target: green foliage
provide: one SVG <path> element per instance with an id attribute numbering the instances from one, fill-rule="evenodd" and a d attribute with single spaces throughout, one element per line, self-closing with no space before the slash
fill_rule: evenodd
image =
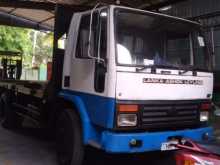
<path id="1" fill-rule="evenodd" d="M 29 34 L 31 30 L 27 29 L 14 27 L 4 26 L 0 26 L 0 50 L 5 51 L 16 51 L 21 52 L 25 55 L 30 55 L 32 51 L 32 47 L 31 40 L 29 36 Z"/>
<path id="2" fill-rule="evenodd" d="M 53 42 L 53 34 L 51 33 L 46 33 L 37 31 L 30 29 L 6 26 L 0 26 L 0 50 L 3 51 L 12 51 L 19 52 L 23 53 L 24 65 L 27 66 L 31 67 L 32 63 L 32 57 L 35 56 L 35 57 L 36 62 L 39 66 L 44 60 L 49 62 L 52 56 L 53 46 L 52 48 Z"/>
<path id="3" fill-rule="evenodd" d="M 51 33 L 45 33 L 37 31 L 38 32 L 34 31 L 31 33 L 31 37 L 34 41 L 34 35 L 36 35 L 36 45 L 33 49 L 35 50 L 33 50 L 35 58 L 37 64 L 39 65 L 44 61 L 50 61 L 51 57 L 52 57 L 53 49 L 52 44 L 53 46 L 53 34 Z M 35 33 L 37 34 L 34 34 Z"/>

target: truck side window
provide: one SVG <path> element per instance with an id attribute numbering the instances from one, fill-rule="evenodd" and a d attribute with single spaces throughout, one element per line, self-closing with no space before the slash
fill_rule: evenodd
<path id="1" fill-rule="evenodd" d="M 82 16 L 79 31 L 79 33 L 77 46 L 76 57 L 79 58 L 88 58 L 88 53 L 89 37 L 90 19 L 90 15 L 91 14 Z M 96 41 L 97 35 L 97 26 L 98 22 L 97 18 L 98 14 L 96 13 L 94 13 L 93 16 L 92 28 L 91 37 L 91 55 L 93 56 L 97 56 L 97 54 L 95 53 L 97 49 Z"/>
<path id="2" fill-rule="evenodd" d="M 100 14 L 99 30 L 98 28 L 99 34 L 99 38 L 100 46 L 98 51 L 101 58 L 106 60 L 107 48 L 107 16 L 101 16 Z M 103 63 L 96 62 L 95 71 L 94 83 L 95 91 L 98 92 L 104 92 L 105 84 L 106 66 L 103 65 Z"/>

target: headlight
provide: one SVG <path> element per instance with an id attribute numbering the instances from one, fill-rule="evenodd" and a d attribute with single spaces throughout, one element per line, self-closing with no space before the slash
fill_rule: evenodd
<path id="1" fill-rule="evenodd" d="M 135 114 L 119 114 L 117 120 L 117 125 L 120 127 L 132 127 L 137 126 L 137 115 Z"/>
<path id="2" fill-rule="evenodd" d="M 200 120 L 201 122 L 205 122 L 209 120 L 209 112 L 207 111 L 201 111 L 200 114 Z"/>

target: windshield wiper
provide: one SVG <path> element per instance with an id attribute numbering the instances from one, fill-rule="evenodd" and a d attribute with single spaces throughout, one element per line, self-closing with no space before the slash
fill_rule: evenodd
<path id="1" fill-rule="evenodd" d="M 156 72 L 156 68 L 165 68 L 169 69 L 173 68 L 174 69 L 182 70 L 184 71 L 179 71 L 179 75 L 182 75 L 190 71 L 192 71 L 193 76 L 196 76 L 197 74 L 196 70 L 199 68 L 196 67 L 191 65 L 189 66 L 184 65 L 176 66 L 178 65 L 174 65 L 168 64 L 170 65 L 166 65 L 158 64 L 160 65 L 154 64 L 156 65 L 147 65 L 140 68 L 136 68 L 136 72 L 139 72 L 144 70 L 148 68 L 151 68 L 151 73 L 155 73 Z"/>
<path id="2" fill-rule="evenodd" d="M 136 72 L 139 72 L 148 68 L 151 68 L 151 70 L 154 65 L 145 65 L 147 66 L 143 66 L 140 68 L 136 68 Z"/>
<path id="3" fill-rule="evenodd" d="M 165 68 L 170 69 L 171 68 L 178 69 L 182 69 L 178 66 L 174 65 L 167 65 L 159 64 L 155 64 L 153 65 L 149 65 L 143 66 L 140 68 L 136 68 L 136 71 L 139 72 L 144 70 L 148 68 L 151 68 L 151 72 L 155 72 L 155 69 L 158 68 Z"/>
<path id="4" fill-rule="evenodd" d="M 182 66 L 183 71 L 179 71 L 179 75 L 182 75 L 190 71 L 192 71 L 192 72 L 195 77 L 197 73 L 196 72 L 196 71 L 198 68 L 194 66 L 190 65 L 191 66 Z"/>

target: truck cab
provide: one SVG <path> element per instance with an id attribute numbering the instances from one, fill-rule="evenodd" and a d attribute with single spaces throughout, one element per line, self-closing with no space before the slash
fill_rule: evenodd
<path id="1" fill-rule="evenodd" d="M 5 84 L 1 81 L 0 86 L 4 87 L 4 92 L 0 98 L 7 116 L 5 120 L 7 125 L 21 123 L 20 118 L 26 116 L 50 125 L 55 132 L 59 165 L 81 165 L 86 145 L 92 146 L 110 153 L 139 153 L 160 150 L 170 150 L 169 144 L 181 138 L 189 138 L 196 141 L 203 141 L 212 140 L 213 130 L 209 125 L 209 117 L 213 88 L 213 76 L 211 65 L 211 56 L 207 40 L 199 23 L 184 19 L 153 12 L 113 5 L 101 7 L 96 6 L 91 10 L 74 13 L 72 17 L 70 25 L 68 23 L 58 24 L 61 30 L 67 24 L 69 29 L 64 56 L 60 56 L 63 51 L 54 51 L 52 79 L 48 82 L 18 81 Z M 60 14 L 60 20 L 64 22 L 64 15 Z M 70 14 L 65 16 L 69 18 Z M 57 45 L 55 41 L 55 50 Z"/>
<path id="2" fill-rule="evenodd" d="M 202 27 L 199 23 L 175 17 L 153 12 L 112 5 L 113 6 L 97 8 L 90 11 L 77 13 L 74 14 L 71 23 L 64 57 L 63 78 L 62 89 L 58 95 L 74 103 L 77 110 L 81 116 L 84 139 L 84 144 L 88 144 L 112 153 L 128 153 L 161 150 L 161 146 L 166 142 L 173 138 L 178 137 L 190 138 L 197 141 L 208 140 L 212 138 L 212 128 L 208 126 L 209 112 L 211 108 L 211 104 L 213 85 L 213 74 L 211 71 L 211 59 L 206 39 L 203 33 Z"/>

